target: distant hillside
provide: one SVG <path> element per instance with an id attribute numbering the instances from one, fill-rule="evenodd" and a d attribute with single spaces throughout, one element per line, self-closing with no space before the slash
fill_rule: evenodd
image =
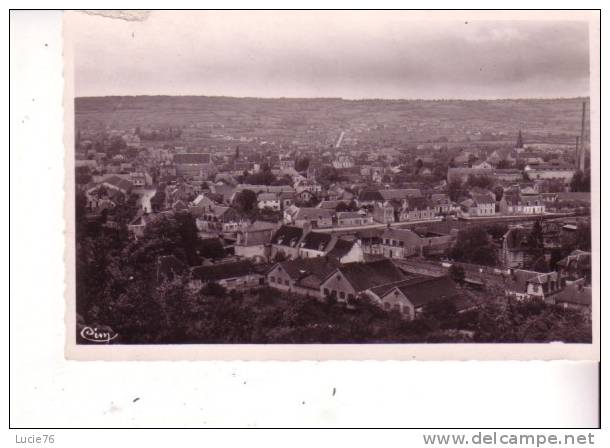
<path id="1" fill-rule="evenodd" d="M 560 137 L 568 143 L 580 132 L 581 108 L 584 98 L 556 99 L 485 100 L 346 100 L 335 98 L 313 99 L 268 99 L 192 96 L 128 96 L 122 97 L 84 97 L 75 99 L 75 120 L 78 129 L 91 130 L 107 128 L 123 130 L 139 127 L 174 127 L 196 129 L 211 136 L 218 134 L 261 139 L 336 139 L 339 130 L 346 130 L 346 141 L 355 136 L 362 142 L 373 142 L 381 138 L 387 143 L 425 141 L 446 138 L 450 141 L 462 141 L 467 136 L 475 138 L 485 133 L 506 134 L 507 139 L 513 139 L 517 130 L 522 129 L 526 137 L 542 140 L 550 136 Z"/>

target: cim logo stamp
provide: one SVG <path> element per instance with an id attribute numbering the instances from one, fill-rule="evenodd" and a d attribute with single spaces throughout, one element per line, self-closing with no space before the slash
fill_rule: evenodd
<path id="1" fill-rule="evenodd" d="M 119 335 L 111 329 L 107 328 L 101 329 L 97 327 L 93 327 L 85 326 L 80 332 L 80 336 L 85 340 L 92 342 L 99 343 L 109 343 Z"/>

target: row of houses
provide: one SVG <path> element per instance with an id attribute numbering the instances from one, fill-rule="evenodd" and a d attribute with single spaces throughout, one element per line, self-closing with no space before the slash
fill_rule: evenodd
<path id="1" fill-rule="evenodd" d="M 435 233 L 427 230 L 409 229 L 386 228 L 384 229 L 373 229 L 361 232 L 357 234 L 365 254 L 377 255 L 390 259 L 403 259 L 415 256 L 436 255 L 445 253 L 455 241 L 456 233 L 448 234 Z"/>
<path id="2" fill-rule="evenodd" d="M 399 312 L 405 319 L 413 319 L 419 315 L 426 304 L 438 299 L 448 299 L 454 301 L 461 311 L 467 308 L 461 293 L 447 276 L 435 277 L 408 273 L 398 268 L 389 260 L 342 263 L 333 258 L 323 257 L 289 260 L 269 265 L 256 265 L 247 260 L 241 260 L 189 267 L 173 255 L 157 257 L 157 281 L 161 283 L 166 280 L 171 280 L 177 275 L 189 274 L 189 287 L 197 291 L 211 284 L 218 284 L 228 291 L 246 292 L 261 287 L 268 286 L 282 292 L 320 299 L 330 298 L 347 304 L 358 298 L 367 298 L 386 310 Z"/>
<path id="3" fill-rule="evenodd" d="M 333 234 L 311 231 L 305 228 L 294 226 L 283 225 L 271 236 L 269 257 L 273 259 L 277 257 L 281 257 L 287 259 L 328 257 L 335 260 L 340 263 L 356 262 L 364 260 L 364 253 L 360 240 L 353 238 L 351 239 L 343 238 Z"/>
<path id="4" fill-rule="evenodd" d="M 331 259 L 323 258 L 299 259 L 277 263 L 267 273 L 268 285 L 283 292 L 318 298 L 333 298 L 340 302 L 349 303 L 357 298 L 365 296 L 386 310 L 395 310 L 407 319 L 413 319 L 421 312 L 424 306 L 434 300 L 443 299 L 455 300 L 456 304 L 463 305 L 460 292 L 448 277 L 436 277 L 408 274 L 398 268 L 389 260 L 383 260 L 343 264 L 338 264 Z"/>
<path id="5" fill-rule="evenodd" d="M 231 291 L 246 291 L 267 285 L 282 292 L 321 299 L 330 298 L 347 303 L 357 298 L 367 297 L 386 310 L 396 310 L 409 320 L 415 318 L 427 303 L 440 299 L 453 300 L 459 310 L 469 309 L 474 305 L 465 301 L 462 293 L 447 275 L 426 275 L 411 268 L 401 269 L 390 260 L 384 259 L 371 261 L 342 263 L 334 257 L 299 258 L 271 264 L 256 265 L 247 260 L 232 261 L 189 268 L 173 256 L 158 257 L 157 280 L 171 279 L 173 275 L 190 270 L 190 287 L 200 289 L 211 283 L 216 283 Z M 506 295 L 522 300 L 528 298 L 537 298 L 547 303 L 575 309 L 591 310 L 591 287 L 582 271 L 590 261 L 590 255 L 579 250 L 563 260 L 560 271 L 545 273 L 516 269 L 494 273 L 502 277 Z"/>

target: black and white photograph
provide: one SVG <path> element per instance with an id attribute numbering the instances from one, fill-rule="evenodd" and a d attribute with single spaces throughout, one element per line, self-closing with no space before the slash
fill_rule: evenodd
<path id="1" fill-rule="evenodd" d="M 553 9 L 492 9 L 480 2 L 413 4 L 430 9 L 399 9 L 393 2 L 357 2 L 345 9 L 337 2 L 285 5 L 276 2 L 176 3 L 160 10 L 137 2 L 123 6 L 140 9 L 18 10 L 9 11 L 9 248 L 7 441 L 22 446 L 188 446 L 309 447 L 319 445 L 438 447 L 604 446 L 601 381 L 603 287 L 602 252 L 602 110 L 608 96 L 602 84 L 602 11 L 559 1 Z M 512 8 L 546 6 L 535 2 L 503 5 Z"/>
<path id="2" fill-rule="evenodd" d="M 592 177 L 591 110 L 591 21 L 565 14 L 546 20 L 497 12 L 468 20 L 436 13 L 366 11 L 180 11 L 124 12 L 102 11 L 66 15 L 66 47 L 71 48 L 73 117 L 68 153 L 73 161 L 73 206 L 66 215 L 73 223 L 74 277 L 72 326 L 75 345 L 289 344 L 424 347 L 442 344 L 568 344 L 576 350 L 593 345 L 593 313 L 597 299 L 592 267 L 599 255 L 592 252 Z"/>

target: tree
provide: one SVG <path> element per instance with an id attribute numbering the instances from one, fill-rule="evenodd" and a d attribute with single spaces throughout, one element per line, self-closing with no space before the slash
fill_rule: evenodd
<path id="1" fill-rule="evenodd" d="M 75 168 L 75 180 L 76 184 L 84 185 L 91 181 L 92 177 L 91 171 L 89 167 L 87 166 L 80 166 Z"/>
<path id="2" fill-rule="evenodd" d="M 548 272 L 550 271 L 549 266 L 544 256 L 540 256 L 540 257 L 535 258 L 531 264 L 531 270 L 535 271 L 536 272 Z"/>
<path id="3" fill-rule="evenodd" d="M 113 136 L 110 140 L 109 142 L 108 149 L 107 148 L 108 155 L 114 156 L 114 155 L 118 154 L 127 147 L 126 143 L 122 137 L 120 136 Z"/>
<path id="4" fill-rule="evenodd" d="M 452 298 L 438 298 L 425 304 L 422 311 L 422 318 L 426 320 L 432 321 L 432 328 L 453 328 L 457 314 L 457 310 L 455 302 Z"/>
<path id="5" fill-rule="evenodd" d="M 553 341 L 574 342 L 590 342 L 592 334 L 590 324 L 580 311 L 549 304 L 539 299 L 527 299 L 522 301 L 489 301 L 480 306 L 477 311 L 475 319 L 476 323 L 475 338 L 476 342 L 549 342 Z"/>
<path id="6" fill-rule="evenodd" d="M 456 264 L 452 264 L 450 268 L 449 269 L 449 274 L 453 281 L 459 284 L 463 284 L 463 283 L 465 279 L 465 273 L 464 268 Z"/>
<path id="7" fill-rule="evenodd" d="M 536 220 L 528 236 L 528 246 L 533 249 L 544 249 L 544 235 L 542 227 L 541 220 Z"/>
<path id="8" fill-rule="evenodd" d="M 447 166 L 438 164 L 433 167 L 432 172 L 433 177 L 438 180 L 445 179 L 447 175 Z"/>
<path id="9" fill-rule="evenodd" d="M 282 251 L 278 251 L 273 258 L 272 262 L 273 261 L 275 263 L 279 263 L 287 260 L 287 258 L 286 254 Z"/>
<path id="10" fill-rule="evenodd" d="M 456 243 L 449 253 L 452 259 L 459 261 L 483 265 L 494 266 L 497 260 L 496 249 L 484 227 L 478 226 L 473 226 L 460 230 L 458 233 Z"/>
<path id="11" fill-rule="evenodd" d="M 486 176 L 472 175 L 472 174 L 468 176 L 467 185 L 471 187 L 477 187 L 485 189 L 491 188 L 494 184 L 493 178 Z"/>
<path id="12" fill-rule="evenodd" d="M 504 188 L 501 186 L 497 186 L 494 188 L 494 192 L 497 203 L 498 202 L 502 200 L 504 193 Z"/>
<path id="13" fill-rule="evenodd" d="M 199 253 L 202 257 L 210 259 L 219 259 L 225 257 L 225 251 L 223 246 L 221 242 L 218 238 L 206 238 L 202 239 L 199 245 Z"/>
<path id="14" fill-rule="evenodd" d="M 557 263 L 563 259 L 564 258 L 563 251 L 561 248 L 552 248 L 550 254 L 549 268 L 552 272 L 557 270 Z"/>
<path id="15" fill-rule="evenodd" d="M 516 143 L 516 148 L 523 148 L 524 146 L 523 139 L 522 135 L 521 130 L 519 130 Z"/>
<path id="16" fill-rule="evenodd" d="M 277 180 L 275 175 L 272 172 L 270 167 L 268 163 L 263 163 L 259 172 L 254 173 L 247 176 L 243 181 L 248 184 L 259 185 L 270 185 Z"/>
<path id="17" fill-rule="evenodd" d="M 278 186 L 290 186 L 294 183 L 292 179 L 289 175 L 285 175 L 280 178 L 276 179 L 271 185 Z"/>
<path id="18" fill-rule="evenodd" d="M 544 181 L 541 185 L 543 193 L 544 192 L 553 193 L 564 192 L 565 190 L 565 185 L 563 181 L 559 179 L 549 179 Z"/>
<path id="19" fill-rule="evenodd" d="M 336 212 L 340 212 L 357 211 L 358 207 L 355 201 L 353 199 L 348 203 L 341 201 L 339 202 L 335 209 Z"/>
<path id="20" fill-rule="evenodd" d="M 255 192 L 248 189 L 244 189 L 237 194 L 234 199 L 234 203 L 239 212 L 248 213 L 254 210 L 257 204 L 257 196 Z"/>
<path id="21" fill-rule="evenodd" d="M 201 241 L 198 235 L 198 230 L 196 225 L 194 216 L 187 212 L 180 212 L 175 215 L 176 220 L 178 223 L 180 235 L 181 237 L 179 241 L 184 249 L 187 263 L 192 266 L 200 264 L 201 260 L 199 254 L 201 250 Z"/>
<path id="22" fill-rule="evenodd" d="M 204 295 L 216 297 L 221 298 L 225 296 L 227 291 L 225 287 L 216 282 L 208 282 L 204 287 L 202 291 Z"/>
<path id="23" fill-rule="evenodd" d="M 531 258 L 530 268 L 533 270 L 539 269 L 539 272 L 545 272 L 549 269 L 544 258 L 544 237 L 541 220 L 536 220 L 527 238 L 527 243 L 529 250 L 530 260 Z"/>
<path id="24" fill-rule="evenodd" d="M 498 162 L 496 166 L 497 169 L 507 169 L 511 167 L 511 163 L 507 160 L 503 159 Z"/>
<path id="25" fill-rule="evenodd" d="M 158 188 L 160 189 L 157 189 L 154 195 L 150 200 L 151 207 L 153 212 L 157 212 L 162 210 L 165 204 L 165 199 L 166 197 L 164 189 Z"/>
<path id="26" fill-rule="evenodd" d="M 318 177 L 319 182 L 324 185 L 328 185 L 337 181 L 341 179 L 337 172 L 335 168 L 331 166 L 325 165 L 320 170 Z"/>
<path id="27" fill-rule="evenodd" d="M 486 232 L 495 240 L 499 240 L 500 239 L 505 235 L 508 230 L 508 226 L 506 224 L 502 223 L 495 223 L 489 225 L 485 227 Z"/>
<path id="28" fill-rule="evenodd" d="M 461 180 L 457 179 L 455 179 L 448 183 L 448 194 L 451 201 L 456 202 L 461 198 L 464 192 L 463 190 L 463 186 Z"/>
<path id="29" fill-rule="evenodd" d="M 583 173 L 580 169 L 574 175 L 570 183 L 570 190 L 573 192 L 590 192 L 590 172 Z"/>
<path id="30" fill-rule="evenodd" d="M 307 157 L 296 158 L 298 159 L 295 162 L 295 169 L 300 172 L 305 171 L 308 169 L 310 163 L 310 159 Z"/>

